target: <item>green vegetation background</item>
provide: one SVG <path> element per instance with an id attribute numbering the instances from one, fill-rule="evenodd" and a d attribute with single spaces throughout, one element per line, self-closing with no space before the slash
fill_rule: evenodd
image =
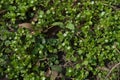
<path id="1" fill-rule="evenodd" d="M 119 80 L 120 72 L 119 70 L 120 54 L 120 0 L 0 0 L 0 78 L 6 78 L 9 80 L 67 80 L 108 80 Z"/>

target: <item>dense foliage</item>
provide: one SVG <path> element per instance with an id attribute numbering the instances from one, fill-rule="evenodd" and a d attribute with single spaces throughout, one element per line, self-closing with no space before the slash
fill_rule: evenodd
<path id="1" fill-rule="evenodd" d="M 120 0 L 0 0 L 0 78 L 6 78 L 9 80 L 67 80 L 105 80 L 105 78 L 109 80 L 117 80 L 120 73 L 115 65 L 120 62 L 120 51 L 119 53 L 120 47 Z"/>

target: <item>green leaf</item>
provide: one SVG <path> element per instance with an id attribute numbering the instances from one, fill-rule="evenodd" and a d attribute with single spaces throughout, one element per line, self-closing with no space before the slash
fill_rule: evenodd
<path id="1" fill-rule="evenodd" d="M 55 22 L 51 25 L 54 26 L 60 26 L 58 27 L 64 28 L 64 24 L 61 22 Z"/>
<path id="2" fill-rule="evenodd" d="M 5 43 L 6 46 L 9 46 L 10 42 L 9 40 L 6 40 Z"/>
<path id="3" fill-rule="evenodd" d="M 62 70 L 62 68 L 58 65 L 54 65 L 50 67 L 52 68 L 51 69 L 54 71 L 61 72 Z"/>
<path id="4" fill-rule="evenodd" d="M 69 30 L 74 30 L 75 28 L 73 24 L 69 22 L 66 26 L 66 28 L 71 29 Z"/>
<path id="5" fill-rule="evenodd" d="M 88 61 L 87 60 L 83 62 L 83 65 L 88 65 Z"/>

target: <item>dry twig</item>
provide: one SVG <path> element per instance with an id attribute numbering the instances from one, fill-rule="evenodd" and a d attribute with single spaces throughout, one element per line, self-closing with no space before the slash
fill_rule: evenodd
<path id="1" fill-rule="evenodd" d="M 5 10 L 1 10 L 0 13 L 1 14 L 7 11 Z"/>
<path id="2" fill-rule="evenodd" d="M 118 63 L 112 67 L 108 74 L 107 73 L 106 79 L 107 79 L 113 70 L 120 65 L 120 62 Z"/>

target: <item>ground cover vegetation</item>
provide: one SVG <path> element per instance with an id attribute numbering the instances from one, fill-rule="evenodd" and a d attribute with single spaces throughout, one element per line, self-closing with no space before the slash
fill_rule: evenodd
<path id="1" fill-rule="evenodd" d="M 120 5 L 120 0 L 0 0 L 0 79 L 13 80 L 119 80 L 120 73 L 119 69 L 120 59 Z"/>

